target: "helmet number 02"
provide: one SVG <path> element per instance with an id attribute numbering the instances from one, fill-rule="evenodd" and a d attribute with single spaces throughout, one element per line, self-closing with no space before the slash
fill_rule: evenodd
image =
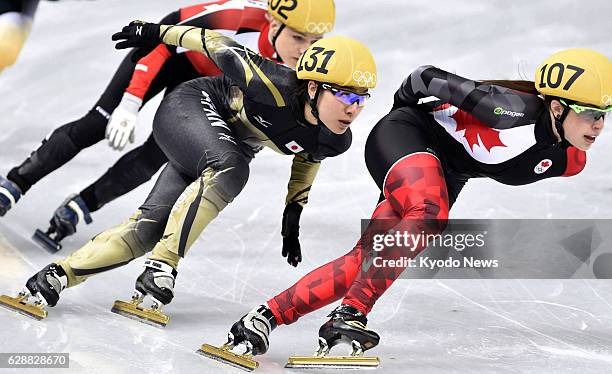
<path id="1" fill-rule="evenodd" d="M 270 9 L 276 12 L 282 17 L 286 20 L 288 17 L 285 13 L 285 11 L 290 11 L 294 10 L 297 6 L 297 0 L 270 0 Z M 281 2 L 290 3 L 292 3 L 288 5 L 286 4 L 282 6 L 281 7 Z"/>
<path id="2" fill-rule="evenodd" d="M 335 54 L 336 50 L 326 50 L 320 47 L 311 47 L 312 52 L 307 56 L 306 52 L 302 57 L 298 67 L 298 72 L 304 70 L 309 71 L 313 71 L 316 67 L 316 72 L 324 74 L 328 74 L 328 70 L 326 68 L 331 58 Z M 319 55 L 324 55 L 321 59 Z"/>
<path id="3" fill-rule="evenodd" d="M 554 89 L 559 87 L 563 81 L 563 77 L 567 69 L 573 71 L 573 75 L 569 79 L 562 88 L 563 90 L 568 91 L 573 84 L 585 71 L 584 69 L 573 65 L 564 65 L 561 63 L 554 63 L 549 68 L 548 64 L 544 65 L 541 69 L 541 73 L 539 87 L 542 88 L 546 88 L 547 86 Z M 556 70 L 557 73 L 556 78 L 553 82 L 553 74 Z"/>

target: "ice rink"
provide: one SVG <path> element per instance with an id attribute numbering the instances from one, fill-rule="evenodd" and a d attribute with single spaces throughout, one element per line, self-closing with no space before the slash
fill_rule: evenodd
<path id="1" fill-rule="evenodd" d="M 612 57 L 611 1 L 486 1 L 337 0 L 336 34 L 350 35 L 369 45 L 377 58 L 379 83 L 369 104 L 352 127 L 354 142 L 347 154 L 325 160 L 302 216 L 300 237 L 304 259 L 296 270 L 281 257 L 280 225 L 291 160 L 264 149 L 252 163 L 250 181 L 240 196 L 210 225 L 180 265 L 174 301 L 165 309 L 172 319 L 164 331 L 110 313 L 113 300 L 129 298 L 144 260 L 138 259 L 127 266 L 93 277 L 82 285 L 65 291 L 57 307 L 50 309 L 47 320 L 37 321 L 0 309 L 0 352 L 70 352 L 70 372 L 103 373 L 193 372 L 210 373 L 241 372 L 193 353 L 203 343 L 222 344 L 231 324 L 249 310 L 284 289 L 310 270 L 349 251 L 358 239 L 361 218 L 369 218 L 379 194 L 364 165 L 363 148 L 369 129 L 391 108 L 392 96 L 403 79 L 418 66 L 431 64 L 473 79 L 531 79 L 538 63 L 554 51 L 572 47 L 590 47 Z M 398 280 L 370 313 L 368 326 L 381 334 L 381 344 L 369 353 L 381 357 L 380 372 L 423 373 L 609 373 L 612 366 L 612 283 L 602 280 Z M 0 173 L 4 174 L 24 159 L 54 128 L 83 116 L 99 97 L 125 53 L 115 50 L 109 36 L 133 19 L 156 21 L 166 14 L 193 1 L 135 0 L 41 2 L 31 35 L 16 65 L 0 74 Z M 53 211 L 67 195 L 87 187 L 122 155 L 102 142 L 86 150 L 31 189 L 0 222 L 0 293 L 12 294 L 22 288 L 27 278 L 40 268 L 71 253 L 97 233 L 125 219 L 135 211 L 154 184 L 150 182 L 93 214 L 94 222 L 65 240 L 63 250 L 52 256 L 29 239 L 36 228 L 45 229 Z M 608 127 L 589 152 L 587 168 L 575 178 L 554 178 L 523 187 L 510 187 L 488 180 L 470 180 L 450 214 L 455 218 L 612 218 L 612 130 Z M 288 355 L 308 355 L 314 351 L 318 329 L 335 304 L 272 332 L 270 352 L 258 358 L 261 373 L 282 373 Z M 144 108 L 137 131 L 137 145 L 147 138 L 159 97 Z M 15 372 L 41 371 L 20 369 Z"/>

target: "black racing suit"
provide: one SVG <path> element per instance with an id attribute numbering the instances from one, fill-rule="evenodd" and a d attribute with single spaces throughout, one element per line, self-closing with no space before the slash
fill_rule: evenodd
<path id="1" fill-rule="evenodd" d="M 341 135 L 333 134 L 326 126 L 309 124 L 304 117 L 306 97 L 297 93 L 305 84 L 297 79 L 295 71 L 265 58 L 230 39 L 213 31 L 205 30 L 205 35 L 193 28 L 177 26 L 164 42 L 193 48 L 195 44 L 213 60 L 223 72 L 225 76 L 199 78 L 180 85 L 164 99 L 154 119 L 153 130 L 155 138 L 169 159 L 149 196 L 136 214 L 129 220 L 102 233 L 70 256 L 59 263 L 69 276 L 69 286 L 76 285 L 89 276 L 124 264 L 153 249 L 151 259 L 162 261 L 175 268 L 202 231 L 242 190 L 249 176 L 249 162 L 264 145 L 282 154 L 294 156 L 287 200 L 304 205 L 321 160 L 341 154 L 349 148 L 352 140 L 350 129 Z"/>

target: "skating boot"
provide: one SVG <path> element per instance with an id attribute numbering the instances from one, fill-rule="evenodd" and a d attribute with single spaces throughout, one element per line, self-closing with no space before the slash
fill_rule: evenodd
<path id="1" fill-rule="evenodd" d="M 130 302 L 125 302 L 120 300 L 116 300 L 111 310 L 116 313 L 135 320 L 158 327 L 165 327 L 169 321 L 169 316 L 162 312 L 162 306 L 170 303 L 174 297 L 173 290 L 177 271 L 164 262 L 149 259 L 145 261 L 145 270 L 137 279 L 134 293 Z M 146 295 L 150 295 L 153 305 L 149 308 L 144 308 L 139 305 L 143 302 Z"/>
<path id="2" fill-rule="evenodd" d="M 367 317 L 351 305 L 341 305 L 329 314 L 330 319 L 319 329 L 319 347 L 314 356 L 290 356 L 286 368 L 337 368 L 348 369 L 377 367 L 379 363 L 379 357 L 364 357 L 363 352 L 378 345 L 380 338 L 376 332 L 367 329 Z M 347 343 L 351 345 L 353 351 L 347 356 L 327 356 L 331 348 L 340 343 Z"/>
<path id="3" fill-rule="evenodd" d="M 269 346 L 269 335 L 273 329 L 277 326 L 275 318 L 272 312 L 267 305 L 260 305 L 248 313 L 233 325 L 228 335 L 228 341 L 220 347 L 216 347 L 208 344 L 203 344 L 197 353 L 213 359 L 248 371 L 252 371 L 258 367 L 258 362 L 253 360 L 253 355 L 260 355 L 266 352 Z"/>
<path id="4" fill-rule="evenodd" d="M 2 176 L 0 176 L 0 216 L 4 216 L 16 203 L 20 199 L 22 195 L 20 188 L 15 184 L 9 180 Z"/>
<path id="5" fill-rule="evenodd" d="M 38 228 L 32 238 L 36 242 L 46 249 L 54 253 L 58 251 L 62 248 L 60 242 L 62 239 L 75 233 L 77 224 L 82 221 L 88 224 L 92 222 L 90 213 L 83 199 L 78 194 L 73 194 L 66 199 L 55 212 L 50 222 L 50 226 L 46 232 L 44 232 Z"/>
<path id="6" fill-rule="evenodd" d="M 0 305 L 30 317 L 40 320 L 47 317 L 47 311 L 43 308 L 47 305 L 51 307 L 55 306 L 58 302 L 60 292 L 67 287 L 67 276 L 62 267 L 52 263 L 31 277 L 26 283 L 26 287 L 15 298 L 4 295 L 0 296 Z"/>

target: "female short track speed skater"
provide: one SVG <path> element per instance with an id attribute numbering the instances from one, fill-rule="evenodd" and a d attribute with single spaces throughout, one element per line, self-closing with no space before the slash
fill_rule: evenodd
<path id="1" fill-rule="evenodd" d="M 604 128 L 604 116 L 612 111 L 612 104 L 609 99 L 612 88 L 612 64 L 607 57 L 588 49 L 570 49 L 552 55 L 539 66 L 535 74 L 535 81 L 472 81 L 431 66 L 421 67 L 408 76 L 394 96 L 394 107 L 371 131 L 366 144 L 365 155 L 367 167 L 381 191 L 381 198 L 373 213 L 371 224 L 355 247 L 347 254 L 322 266 L 303 277 L 294 285 L 251 311 L 232 326 L 229 343 L 223 349 L 247 343 L 252 354 L 262 354 L 268 349 L 269 333 L 279 325 L 292 323 L 302 316 L 342 298 L 342 304 L 332 311 L 329 319 L 319 330 L 319 354 L 323 356 L 340 341 L 352 343 L 356 353 L 372 348 L 379 343 L 379 335 L 366 327 L 368 314 L 376 302 L 403 271 L 404 267 L 376 267 L 362 268 L 362 264 L 369 264 L 373 255 L 363 243 L 370 234 L 393 228 L 402 228 L 413 234 L 421 233 L 434 234 L 444 231 L 450 209 L 468 178 L 487 177 L 507 185 L 526 185 L 546 178 L 577 175 L 586 165 L 585 152 L 594 144 Z M 424 247 L 419 247 L 413 252 L 391 248 L 379 253 L 384 260 L 416 256 Z M 240 365 L 244 358 L 221 353 L 221 359 L 233 356 Z M 310 363 L 320 366 L 323 360 L 312 359 Z M 209 346 L 211 356 L 220 351 Z"/>
<path id="2" fill-rule="evenodd" d="M 128 141 L 133 142 L 138 113 L 143 104 L 165 89 L 166 95 L 180 83 L 202 76 L 217 76 L 220 72 L 213 62 L 201 53 L 162 44 L 130 52 L 122 62 L 102 96 L 95 105 L 83 118 L 59 127 L 21 164 L 12 168 L 5 178 L 0 176 L 0 216 L 5 214 L 34 184 L 75 157 L 80 151 L 97 143 L 106 137 L 113 148 L 122 149 Z M 335 9 L 333 0 L 298 0 L 296 8 L 287 11 L 261 0 L 217 0 L 183 8 L 164 17 L 161 23 L 189 25 L 209 29 L 223 30 L 242 44 L 264 56 L 293 68 L 305 49 L 332 29 L 335 21 Z M 48 232 L 36 231 L 35 240 L 50 250 L 55 251 L 61 249 L 60 240 L 74 233 L 79 222 L 92 222 L 91 213 L 149 180 L 168 160 L 153 138 L 149 136 L 143 144 L 124 155 L 100 178 L 77 194 L 70 195 L 53 214 Z M 141 59 L 135 57 L 151 52 Z"/>
<path id="3" fill-rule="evenodd" d="M 341 36 L 321 39 L 308 48 L 299 61 L 297 71 L 263 58 L 233 40 L 214 31 L 187 26 L 171 26 L 133 22 L 113 38 L 126 40 L 118 43 L 117 48 L 137 47 L 158 41 L 205 53 L 223 72 L 224 76 L 200 78 L 182 84 L 164 99 L 154 119 L 153 130 L 155 138 L 169 160 L 145 202 L 133 216 L 123 223 L 101 233 L 67 258 L 47 266 L 28 280 L 21 298 L 35 295 L 50 306 L 57 304 L 62 289 L 77 285 L 92 275 L 121 266 L 152 250 L 152 254 L 145 262 L 145 271 L 137 278 L 133 303 L 116 302 L 114 310 L 159 325 L 165 325 L 169 318 L 160 312 L 158 307 L 171 301 L 179 261 L 207 225 L 240 193 L 248 179 L 250 161 L 264 145 L 279 153 L 294 156 L 282 224 L 283 254 L 294 267 L 302 260 L 299 239 L 299 218 L 322 159 L 339 155 L 348 149 L 352 140 L 350 125 L 360 113 L 369 95 L 368 90 L 376 86 L 376 68 L 374 59 L 367 47 L 352 39 Z M 137 306 L 148 293 L 154 300 L 153 310 Z M 11 299 L 8 304 L 23 311 L 26 306 Z M 43 316 L 46 312 L 31 306 L 32 315 Z"/>

